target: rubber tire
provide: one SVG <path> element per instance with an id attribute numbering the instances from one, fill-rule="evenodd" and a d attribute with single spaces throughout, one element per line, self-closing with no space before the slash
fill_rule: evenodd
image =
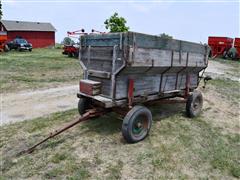
<path id="1" fill-rule="evenodd" d="M 78 105 L 78 111 L 81 116 L 85 113 L 89 106 L 89 100 L 86 98 L 79 98 Z"/>
<path id="2" fill-rule="evenodd" d="M 68 52 L 68 57 L 72 57 L 72 53 L 70 52 Z"/>
<path id="3" fill-rule="evenodd" d="M 227 59 L 228 53 L 227 55 L 227 51 L 224 51 L 222 57 L 223 59 Z"/>
<path id="4" fill-rule="evenodd" d="M 79 54 L 80 53 L 75 52 L 74 55 L 75 58 L 78 58 Z"/>
<path id="5" fill-rule="evenodd" d="M 201 111 L 203 104 L 203 97 L 201 92 L 196 90 L 190 95 L 189 96 L 187 100 L 186 107 L 186 115 L 191 118 L 193 118 L 197 116 L 201 113 Z M 197 108 L 194 108 L 194 103 L 197 101 L 199 101 L 199 104 Z"/>
<path id="6" fill-rule="evenodd" d="M 124 118 L 122 126 L 122 134 L 125 140 L 129 143 L 135 143 L 141 141 L 146 138 L 149 133 L 150 129 L 152 125 L 152 114 L 150 111 L 150 110 L 143 106 L 134 106 L 127 114 Z M 147 131 L 142 134 L 141 136 L 137 137 L 135 137 L 132 133 L 132 129 L 134 121 L 140 114 L 142 114 L 146 115 L 148 123 L 147 126 Z"/>
<path id="7" fill-rule="evenodd" d="M 210 59 L 212 56 L 212 51 L 210 49 L 208 56 Z"/>
<path id="8" fill-rule="evenodd" d="M 8 45 L 5 45 L 4 48 L 4 52 L 7 52 L 11 50 L 9 48 Z"/>

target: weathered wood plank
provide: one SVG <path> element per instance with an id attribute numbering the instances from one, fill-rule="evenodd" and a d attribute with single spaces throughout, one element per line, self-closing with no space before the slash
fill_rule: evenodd
<path id="1" fill-rule="evenodd" d="M 89 70 L 88 69 L 88 73 L 91 77 L 92 76 L 101 78 L 110 79 L 111 75 L 111 73 L 104 71 Z"/>
<path id="2" fill-rule="evenodd" d="M 157 36 L 153 36 L 139 33 L 128 32 L 126 33 L 113 33 L 97 35 L 95 34 L 85 36 L 81 39 L 82 45 L 81 56 L 82 63 L 86 66 L 89 73 L 89 79 L 102 82 L 102 96 L 111 98 L 111 89 L 114 84 L 112 80 L 116 79 L 116 93 L 114 96 L 118 99 L 127 98 L 128 82 L 130 78 L 134 80 L 134 96 L 145 96 L 150 94 L 159 93 L 177 92 L 177 91 L 186 89 L 186 74 L 190 74 L 190 84 L 191 88 L 197 87 L 198 78 L 198 74 L 202 69 L 206 67 L 205 58 L 207 54 L 206 47 L 200 44 L 183 41 L 172 39 L 164 39 Z M 126 65 L 124 69 L 117 74 L 116 77 L 111 77 L 112 73 L 118 71 L 125 61 Z M 117 45 L 118 50 L 116 54 L 116 60 L 114 64 L 113 59 L 113 46 Z M 88 47 L 91 47 L 89 54 Z M 111 70 L 115 67 L 113 71 Z"/>

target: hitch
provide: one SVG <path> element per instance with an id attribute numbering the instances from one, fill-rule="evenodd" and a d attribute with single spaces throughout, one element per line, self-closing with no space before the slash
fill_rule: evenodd
<path id="1" fill-rule="evenodd" d="M 211 78 L 213 77 L 207 76 L 205 77 L 204 78 L 204 83 L 203 88 L 205 88 L 208 81 L 213 79 Z"/>
<path id="2" fill-rule="evenodd" d="M 97 109 L 91 109 L 89 110 L 78 119 L 75 120 L 71 122 L 65 126 L 59 129 L 52 132 L 44 139 L 38 143 L 29 148 L 18 153 L 18 155 L 21 155 L 27 153 L 32 153 L 36 148 L 37 147 L 45 142 L 50 139 L 60 134 L 70 128 L 76 125 L 81 122 L 89 120 L 91 118 L 97 117 L 102 115 L 106 113 L 107 111 L 105 109 L 99 108 L 100 109 L 95 108 Z"/>

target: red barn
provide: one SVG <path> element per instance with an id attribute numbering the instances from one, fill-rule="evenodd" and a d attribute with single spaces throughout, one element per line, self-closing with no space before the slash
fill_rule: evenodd
<path id="1" fill-rule="evenodd" d="M 51 23 L 35 22 L 18 21 L 2 20 L 0 22 L 0 31 L 5 31 L 7 32 L 8 42 L 16 38 L 17 37 L 21 37 L 25 39 L 30 43 L 32 44 L 33 48 L 40 48 L 44 47 L 53 46 L 55 45 L 55 33 L 56 29 L 54 27 Z"/>

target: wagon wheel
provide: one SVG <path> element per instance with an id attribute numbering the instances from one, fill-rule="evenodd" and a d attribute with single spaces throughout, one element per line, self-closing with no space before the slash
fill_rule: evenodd
<path id="1" fill-rule="evenodd" d="M 79 97 L 78 106 L 78 111 L 80 115 L 83 115 L 89 107 L 90 106 L 90 102 L 89 99 L 82 97 L 80 99 Z"/>
<path id="2" fill-rule="evenodd" d="M 223 53 L 223 57 L 225 60 L 228 56 L 228 53 L 229 52 L 225 51 Z"/>
<path id="3" fill-rule="evenodd" d="M 140 141 L 144 139 L 148 134 L 150 130 L 152 123 L 152 115 L 150 111 L 150 110 L 145 107 L 141 106 L 135 106 L 128 112 L 123 121 L 122 128 L 122 134 L 125 139 L 128 143 L 135 143 Z"/>
<path id="4" fill-rule="evenodd" d="M 198 116 L 200 114 L 203 104 L 203 97 L 201 92 L 196 90 L 188 97 L 186 105 L 186 112 L 188 117 L 192 118 Z"/>

